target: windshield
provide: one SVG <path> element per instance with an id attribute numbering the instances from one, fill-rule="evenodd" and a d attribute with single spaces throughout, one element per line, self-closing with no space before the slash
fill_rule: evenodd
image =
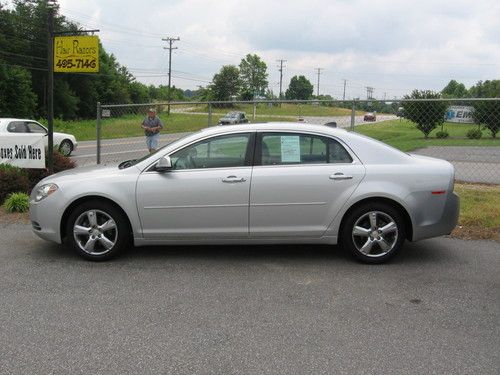
<path id="1" fill-rule="evenodd" d="M 192 135 L 194 133 L 189 133 L 172 142 L 168 143 L 164 146 L 159 149 L 153 154 L 147 154 L 140 158 L 136 159 L 127 160 L 122 162 L 118 165 L 119 169 L 124 169 L 130 167 L 147 159 L 154 156 L 154 154 L 155 154 L 163 149 L 168 146 L 172 146 L 177 144 L 184 140 L 186 138 Z"/>
<path id="2" fill-rule="evenodd" d="M 234 118 L 238 117 L 238 113 L 232 112 L 233 113 L 229 113 L 225 116 L 229 118 Z"/>

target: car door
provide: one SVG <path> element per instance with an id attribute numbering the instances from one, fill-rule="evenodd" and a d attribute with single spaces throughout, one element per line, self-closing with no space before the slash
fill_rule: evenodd
<path id="1" fill-rule="evenodd" d="M 39 134 L 43 136 L 44 136 L 44 142 L 46 148 L 48 145 L 48 137 L 46 137 L 47 133 L 47 129 L 40 124 L 36 122 L 32 121 L 27 121 L 26 124 L 27 129 L 29 134 Z M 57 144 L 56 140 L 54 138 L 54 144 Z"/>
<path id="2" fill-rule="evenodd" d="M 248 237 L 249 226 L 248 221 L 248 204 L 255 133 L 242 132 L 208 138 L 189 145 L 171 154 L 172 168 L 168 172 L 160 173 L 155 171 L 154 166 L 141 174 L 137 184 L 137 204 L 143 228 L 143 234 L 146 239 L 178 239 L 198 237 Z"/>
<path id="3" fill-rule="evenodd" d="M 270 133 L 264 132 L 257 135 L 256 162 L 252 175 L 250 202 L 250 237 L 282 237 L 286 236 L 321 237 L 335 216 L 364 176 L 365 168 L 339 141 L 333 138 L 308 133 L 280 132 Z"/>

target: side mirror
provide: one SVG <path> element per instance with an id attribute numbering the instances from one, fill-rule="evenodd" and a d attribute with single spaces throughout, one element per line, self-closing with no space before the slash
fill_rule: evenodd
<path id="1" fill-rule="evenodd" d="M 169 156 L 165 156 L 161 158 L 160 158 L 155 168 L 156 171 L 161 173 L 169 170 L 173 167 L 172 166 L 171 160 Z"/>

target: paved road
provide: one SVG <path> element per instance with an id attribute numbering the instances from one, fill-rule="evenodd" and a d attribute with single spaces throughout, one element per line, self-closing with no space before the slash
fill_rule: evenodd
<path id="1" fill-rule="evenodd" d="M 465 241 L 443 238 L 407 245 L 404 252 L 389 265 L 369 266 L 356 263 L 339 248 L 298 246 L 220 247 L 162 247 L 134 249 L 112 263 L 92 263 L 81 260 L 64 249 L 35 238 L 24 224 L 1 228 L 0 257 L 0 322 L 0 373 L 5 374 L 112 374 L 135 373 L 192 374 L 496 374 L 500 372 L 500 245 L 489 241 Z"/>
<path id="2" fill-rule="evenodd" d="M 500 184 L 500 147 L 480 147 L 458 146 L 449 146 L 443 147 L 432 146 L 413 151 L 413 153 L 444 159 L 449 161 L 454 165 L 456 173 L 455 178 L 461 181 Z"/>

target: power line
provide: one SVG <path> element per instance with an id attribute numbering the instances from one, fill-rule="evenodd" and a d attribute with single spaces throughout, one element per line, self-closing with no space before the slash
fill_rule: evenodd
<path id="1" fill-rule="evenodd" d="M 20 57 L 30 58 L 43 61 L 47 61 L 47 59 L 45 58 L 36 57 L 31 55 L 27 55 L 14 53 L 1 50 L 0 49 L 0 54 L 10 55 Z"/>

